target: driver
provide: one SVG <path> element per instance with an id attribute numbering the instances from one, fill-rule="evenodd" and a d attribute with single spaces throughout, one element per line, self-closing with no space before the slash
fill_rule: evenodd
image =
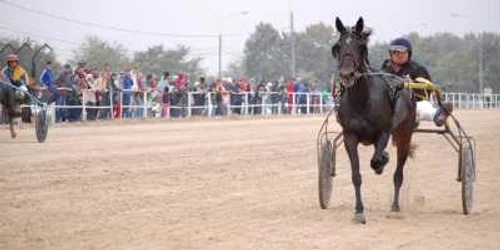
<path id="1" fill-rule="evenodd" d="M 382 67 L 382 71 L 400 76 L 401 77 L 409 78 L 413 81 L 419 82 L 423 84 L 430 84 L 431 78 L 426 68 L 411 60 L 412 52 L 412 45 L 410 41 L 404 38 L 397 38 L 390 43 L 389 54 L 389 59 L 385 60 Z M 429 94 L 427 90 L 421 89 L 423 90 L 414 90 L 415 97 L 417 101 L 417 117 L 418 121 L 424 120 L 425 121 L 432 121 L 439 127 L 444 125 L 446 119 L 453 110 L 453 106 L 451 102 L 441 103 L 441 97 L 439 92 L 435 91 L 438 102 L 440 104 L 438 108 L 433 107 L 431 103 L 428 99 Z"/>
<path id="2" fill-rule="evenodd" d="M 10 54 L 6 56 L 7 67 L 6 65 L 2 70 L 2 80 L 9 82 L 15 86 L 25 91 L 28 91 L 26 84 L 27 84 L 29 78 L 27 73 L 22 66 L 18 65 L 19 60 L 18 55 L 14 54 Z M 14 91 L 11 87 L 3 86 L 3 91 L 6 95 L 6 101 L 5 103 L 10 116 L 13 117 L 17 117 L 21 116 L 21 109 L 15 109 L 16 99 L 22 99 L 24 94 L 19 91 Z"/>

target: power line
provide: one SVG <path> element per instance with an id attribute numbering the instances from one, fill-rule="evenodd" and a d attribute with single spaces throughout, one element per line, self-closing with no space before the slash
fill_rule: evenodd
<path id="1" fill-rule="evenodd" d="M 116 31 L 136 34 L 156 36 L 171 37 L 197 38 L 217 38 L 217 35 L 187 34 L 166 33 L 135 30 L 127 29 L 114 26 L 104 25 L 96 23 L 85 21 L 77 20 L 66 17 L 44 12 L 28 8 L 24 6 L 11 2 L 0 1 L 0 3 L 19 9 L 36 14 L 43 16 L 61 20 L 81 25 L 104 29 L 112 30 Z"/>
<path id="2" fill-rule="evenodd" d="M 31 33 L 14 29 L 5 27 L 11 25 L 4 23 L 0 23 L 0 30 L 8 31 L 9 32 L 15 34 L 22 34 L 29 37 L 39 38 L 44 39 L 50 41 L 60 42 L 62 43 L 74 45 L 80 45 L 83 43 L 74 41 L 62 39 L 55 37 L 43 35 L 41 35 L 37 33 Z M 218 49 L 215 47 L 199 47 L 199 48 L 188 46 L 190 49 L 190 53 L 198 53 L 202 54 L 207 53 L 218 53 L 214 50 Z M 139 51 L 130 51 L 133 52 L 141 52 Z"/>
<path id="3" fill-rule="evenodd" d="M 36 34 L 18 30 L 14 28 L 9 28 L 5 26 L 12 26 L 12 25 L 0 22 L 0 30 L 15 34 L 22 34 L 28 37 L 32 37 L 45 39 L 49 41 L 61 42 L 62 43 L 74 45 L 81 45 L 82 43 L 74 41 L 62 39 L 55 37 L 48 36 Z M 190 52 L 187 56 L 193 57 L 197 57 L 208 58 L 212 57 L 219 56 L 218 52 L 211 49 L 215 47 L 206 47 L 197 49 L 190 48 Z M 62 48 L 58 47 L 59 48 L 54 48 L 56 54 L 70 56 L 74 55 L 78 50 Z M 231 56 L 241 55 L 241 52 L 230 52 L 229 51 L 222 53 L 225 55 Z M 140 52 L 142 51 L 128 51 L 132 53 Z"/>
<path id="4" fill-rule="evenodd" d="M 80 43 L 73 41 L 65 40 L 53 37 L 45 36 L 16 30 L 4 27 L 2 23 L 0 23 L 0 29 L 14 34 L 22 34 L 28 36 L 28 37 L 41 38 L 45 39 L 49 41 L 55 41 L 69 44 L 80 45 Z M 217 56 L 218 52 L 214 50 L 201 50 L 201 51 L 195 49 L 189 52 L 189 56 L 210 57 Z M 58 47 L 59 48 L 55 48 L 55 53 L 58 54 L 73 55 L 77 50 L 66 49 Z M 239 52 L 224 52 L 225 55 L 237 55 L 242 54 Z M 129 51 L 132 53 L 140 52 L 142 51 Z M 209 49 L 209 47 L 205 48 Z"/>
<path id="5" fill-rule="evenodd" d="M 0 30 L 3 30 L 11 32 L 17 34 L 23 34 L 27 36 L 34 37 L 38 37 L 40 38 L 63 43 L 75 45 L 81 45 L 81 43 L 77 43 L 79 42 L 65 40 L 53 37 L 46 36 L 42 35 L 28 33 L 23 31 L 16 30 L 8 28 L 2 25 L 0 25 Z"/>

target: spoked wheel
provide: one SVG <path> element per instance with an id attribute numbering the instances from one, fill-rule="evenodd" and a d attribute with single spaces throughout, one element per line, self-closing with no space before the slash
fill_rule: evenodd
<path id="1" fill-rule="evenodd" d="M 37 107 L 37 111 L 35 113 L 35 117 L 36 135 L 38 143 L 42 143 L 46 140 L 48 132 L 48 125 L 47 108 Z"/>
<path id="2" fill-rule="evenodd" d="M 462 194 L 463 214 L 469 214 L 472 212 L 473 202 L 473 186 L 475 179 L 475 162 L 473 148 L 469 140 L 465 140 L 462 142 L 461 151 L 460 165 L 461 175 L 460 173 L 462 188 Z"/>
<path id="3" fill-rule="evenodd" d="M 329 207 L 330 199 L 331 199 L 332 185 L 333 178 L 335 174 L 335 150 L 330 140 L 326 140 L 321 144 L 320 153 L 318 158 L 319 172 L 318 170 L 319 176 L 318 186 L 319 192 L 319 199 L 321 209 L 326 209 Z"/>

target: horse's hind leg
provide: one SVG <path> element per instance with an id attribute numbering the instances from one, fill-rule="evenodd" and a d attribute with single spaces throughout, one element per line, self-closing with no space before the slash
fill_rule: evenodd
<path id="1" fill-rule="evenodd" d="M 379 138 L 375 144 L 375 151 L 370 163 L 371 163 L 371 167 L 375 172 L 377 174 L 382 174 L 385 166 L 388 163 L 389 159 L 388 153 L 385 150 L 387 146 L 389 140 L 390 134 L 387 132 L 382 132 L 381 136 Z"/>
<path id="2" fill-rule="evenodd" d="M 403 181 L 403 171 L 407 158 L 412 154 L 411 141 L 412 135 L 415 124 L 415 107 L 411 100 L 411 92 L 407 90 L 403 90 L 399 93 L 399 97 L 397 100 L 395 111 L 395 115 L 393 118 L 393 141 L 397 148 L 397 167 L 393 177 L 394 187 L 394 198 L 391 210 L 395 212 L 400 211 L 399 198 L 400 191 Z"/>
<path id="3" fill-rule="evenodd" d="M 10 120 L 10 128 L 11 138 L 15 139 L 16 137 L 17 139 L 17 129 L 16 122 L 12 117 Z"/>
<path id="4" fill-rule="evenodd" d="M 354 221 L 360 223 L 366 223 L 366 220 L 364 216 L 364 208 L 361 197 L 361 193 L 360 189 L 362 182 L 361 173 L 360 175 L 359 167 L 358 144 L 358 140 L 356 136 L 347 134 L 344 134 L 344 144 L 349 157 L 351 163 L 352 177 L 352 182 L 354 186 L 355 190 L 356 201 L 355 208 L 355 214 Z"/>
<path id="5" fill-rule="evenodd" d="M 9 116 L 9 121 L 11 137 L 13 139 L 17 138 L 18 133 L 19 125 L 21 122 L 21 118 L 16 116 L 17 117 Z"/>
<path id="6" fill-rule="evenodd" d="M 403 175 L 403 171 L 405 163 L 410 153 L 410 141 L 411 135 L 407 138 L 403 138 L 397 137 L 395 138 L 397 149 L 397 167 L 393 177 L 394 187 L 394 197 L 392 206 L 391 211 L 396 212 L 400 211 L 399 201 L 399 197 L 400 191 L 403 181 L 404 176 Z"/>

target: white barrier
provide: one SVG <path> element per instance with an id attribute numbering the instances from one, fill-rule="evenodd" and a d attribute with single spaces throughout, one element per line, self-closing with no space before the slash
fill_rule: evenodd
<path id="1" fill-rule="evenodd" d="M 460 109 L 479 109 L 492 108 L 496 108 L 500 107 L 500 94 L 486 94 L 484 95 L 476 93 L 444 93 L 442 94 L 444 101 L 448 101 L 453 103 L 455 108 Z"/>
<path id="2" fill-rule="evenodd" d="M 110 92 L 105 93 L 110 104 L 101 103 L 97 105 L 93 105 L 87 101 L 84 94 L 79 105 L 60 104 L 48 106 L 53 109 L 53 118 L 57 119 L 55 110 L 65 110 L 65 112 L 81 112 L 79 120 L 137 118 L 182 118 L 194 116 L 208 116 L 206 117 L 237 115 L 276 115 L 281 114 L 300 115 L 317 114 L 327 112 L 332 108 L 332 98 L 330 93 L 322 93 L 318 92 L 310 93 L 264 92 L 249 92 L 233 93 L 227 96 L 219 96 L 214 92 L 187 92 L 170 95 L 170 104 L 163 104 L 159 93 L 154 91 L 135 92 L 129 91 Z M 477 109 L 496 108 L 500 107 L 500 94 L 492 94 L 484 95 L 473 93 L 442 93 L 443 100 L 454 103 L 455 109 Z"/>

